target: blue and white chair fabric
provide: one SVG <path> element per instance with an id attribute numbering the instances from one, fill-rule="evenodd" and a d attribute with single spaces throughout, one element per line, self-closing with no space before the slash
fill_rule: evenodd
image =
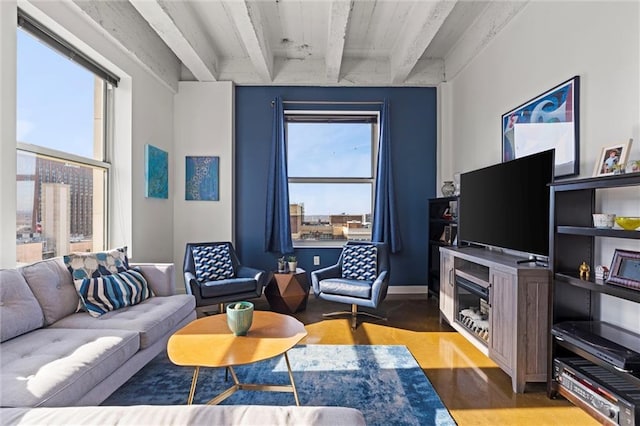
<path id="1" fill-rule="evenodd" d="M 245 266 L 240 263 L 233 246 L 230 242 L 203 242 L 199 243 L 187 243 L 186 248 L 183 268 L 186 291 L 196 297 L 196 307 L 218 305 L 220 313 L 224 311 L 224 303 L 260 297 L 271 276 L 265 271 Z"/>
<path id="2" fill-rule="evenodd" d="M 386 296 L 389 282 L 390 267 L 388 246 L 384 243 L 368 242 L 347 242 L 344 247 L 336 265 L 311 272 L 313 290 L 316 297 L 333 302 L 346 303 L 351 305 L 351 311 L 327 313 L 323 315 L 328 316 L 351 314 L 352 328 L 356 328 L 358 315 L 365 315 L 379 319 L 387 319 L 380 316 L 367 312 L 357 310 L 358 306 L 377 309 Z"/>

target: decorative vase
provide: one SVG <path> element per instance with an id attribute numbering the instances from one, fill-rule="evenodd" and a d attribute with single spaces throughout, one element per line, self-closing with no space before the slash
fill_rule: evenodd
<path id="1" fill-rule="evenodd" d="M 288 262 L 289 272 L 295 273 L 297 268 L 297 261 L 295 262 Z"/>
<path id="2" fill-rule="evenodd" d="M 278 273 L 285 273 L 286 271 L 286 263 L 283 261 L 278 261 Z"/>
<path id="3" fill-rule="evenodd" d="M 456 189 L 454 184 L 453 181 L 444 181 L 442 186 L 441 189 L 443 196 L 447 197 L 449 196 L 453 196 L 455 192 Z"/>
<path id="4" fill-rule="evenodd" d="M 241 302 L 235 302 L 228 305 L 226 310 L 227 314 L 227 323 L 229 328 L 235 336 L 246 336 L 251 326 L 253 317 L 254 305 L 250 302 L 243 301 Z"/>

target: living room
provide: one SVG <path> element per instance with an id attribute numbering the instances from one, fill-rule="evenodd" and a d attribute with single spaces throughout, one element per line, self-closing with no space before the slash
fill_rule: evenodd
<path id="1" fill-rule="evenodd" d="M 309 100 L 361 102 L 391 100 L 394 169 L 402 251 L 393 255 L 390 293 L 426 294 L 427 200 L 440 195 L 441 184 L 456 174 L 499 163 L 502 157 L 501 115 L 575 75 L 580 76 L 580 143 L 578 160 L 581 178 L 590 177 L 603 147 L 640 137 L 640 9 L 637 2 L 525 2 L 514 8 L 513 16 L 484 46 L 473 43 L 481 35 L 469 33 L 449 54 L 445 63 L 446 75 L 436 84 L 336 84 L 331 87 L 278 80 L 278 72 L 269 83 L 183 81 L 179 67 L 163 67 L 164 50 L 133 37 L 129 41 L 151 58 L 140 58 L 109 33 L 108 15 L 101 26 L 95 23 L 96 15 L 72 2 L 2 2 L 0 23 L 2 67 L 0 71 L 0 170 L 0 227 L 1 267 L 11 268 L 16 266 L 16 167 L 15 163 L 16 119 L 16 14 L 19 7 L 89 53 L 120 77 L 116 106 L 114 194 L 119 201 L 110 203 L 109 247 L 129 246 L 131 258 L 138 262 L 166 262 L 176 264 L 176 286 L 182 291 L 181 267 L 187 241 L 234 241 L 242 262 L 268 270 L 273 269 L 277 255 L 264 252 L 264 212 L 272 120 L 271 102 L 276 95 L 286 100 Z M 220 194 L 218 202 L 198 203 L 185 200 L 185 156 L 208 155 L 220 158 Z M 169 199 L 146 198 L 143 168 L 146 143 L 169 153 Z M 598 300 L 604 320 L 629 328 L 638 328 L 639 305 L 602 295 Z M 619 215 L 637 216 L 637 188 L 624 188 L 604 195 L 597 204 Z M 336 263 L 340 248 L 296 249 L 299 266 L 309 271 Z M 596 249 L 598 264 L 609 265 L 615 247 L 638 251 L 638 240 L 618 241 L 603 239 Z M 640 144 L 632 145 L 628 159 L 640 159 Z M 122 19 L 117 25 L 131 25 L 139 21 Z M 320 265 L 314 265 L 313 256 L 320 256 Z"/>

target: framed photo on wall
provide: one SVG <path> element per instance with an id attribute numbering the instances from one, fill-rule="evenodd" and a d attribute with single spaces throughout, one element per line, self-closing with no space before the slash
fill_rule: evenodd
<path id="1" fill-rule="evenodd" d="M 555 178 L 579 175 L 579 75 L 574 77 L 556 86 L 510 111 L 502 115 L 502 162 L 555 148 Z"/>

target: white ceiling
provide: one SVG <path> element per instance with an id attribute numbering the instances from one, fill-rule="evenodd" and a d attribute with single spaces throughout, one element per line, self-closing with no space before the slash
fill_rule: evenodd
<path id="1" fill-rule="evenodd" d="M 125 28 L 105 28 L 110 23 L 117 27 L 118 19 L 107 20 L 108 14 L 138 13 L 148 25 L 148 29 L 170 49 L 180 67 L 180 79 L 205 81 L 230 80 L 237 84 L 337 85 L 432 86 L 451 79 L 521 10 L 527 0 L 506 1 L 446 0 L 134 0 L 125 1 L 73 0 L 79 7 L 150 68 L 162 74 L 162 68 L 170 65 L 157 63 L 152 51 L 140 52 L 139 28 L 134 32 Z"/>

